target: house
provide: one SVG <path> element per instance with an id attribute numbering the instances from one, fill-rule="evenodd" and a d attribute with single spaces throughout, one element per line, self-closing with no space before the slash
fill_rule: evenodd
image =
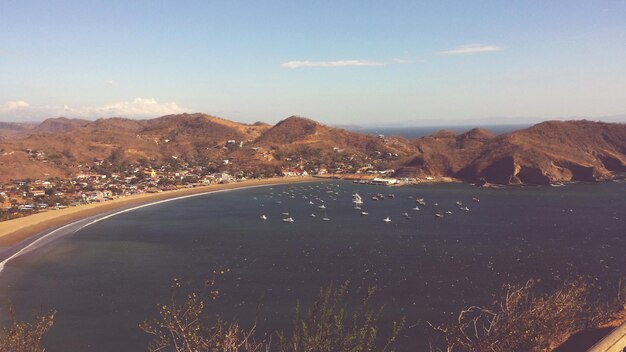
<path id="1" fill-rule="evenodd" d="M 216 182 L 221 183 L 230 181 L 233 178 L 228 173 L 224 172 L 220 173 L 216 173 L 212 175 L 212 176 Z"/>

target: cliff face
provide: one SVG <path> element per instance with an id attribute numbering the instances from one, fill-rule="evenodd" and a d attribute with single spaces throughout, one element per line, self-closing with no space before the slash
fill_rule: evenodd
<path id="1" fill-rule="evenodd" d="M 592 181 L 612 178 L 612 172 L 626 172 L 626 125 L 602 123 L 586 121 L 551 121 L 538 124 L 526 129 L 495 137 L 481 130 L 474 130 L 458 136 L 430 137 L 421 138 L 415 141 L 418 151 L 399 172 L 405 175 L 416 175 L 425 174 L 439 176 L 450 176 L 465 180 L 476 181 L 482 180 L 493 183 L 504 184 L 545 184 L 567 181 Z"/>

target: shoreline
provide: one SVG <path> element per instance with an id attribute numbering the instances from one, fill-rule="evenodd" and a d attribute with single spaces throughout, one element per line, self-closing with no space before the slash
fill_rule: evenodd
<path id="1" fill-rule="evenodd" d="M 109 201 L 56 210 L 51 210 L 16 219 L 0 222 L 0 258 L 4 259 L 7 252 L 15 251 L 15 248 L 21 245 L 27 246 L 45 232 L 53 231 L 85 219 L 97 217 L 101 215 L 112 214 L 163 201 L 189 196 L 205 194 L 217 191 L 240 189 L 255 186 L 264 186 L 282 184 L 312 182 L 317 180 L 307 175 L 306 177 L 283 177 L 249 180 L 233 183 L 221 184 L 197 187 L 159 193 L 147 193 L 128 196 L 119 198 Z"/>

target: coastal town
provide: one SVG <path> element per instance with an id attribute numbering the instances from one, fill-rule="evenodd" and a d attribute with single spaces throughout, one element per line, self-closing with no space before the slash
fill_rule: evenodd
<path id="1" fill-rule="evenodd" d="M 394 169 L 375 170 L 369 164 L 353 172 L 346 172 L 340 168 L 331 170 L 324 168 L 314 168 L 309 170 L 299 167 L 277 169 L 275 174 L 261 175 L 240 171 L 231 172 L 223 171 L 216 172 L 212 168 L 180 162 L 175 168 L 170 164 L 155 166 L 130 165 L 124 170 L 106 160 L 96 160 L 90 165 L 81 165 L 82 171 L 69 178 L 51 177 L 44 179 L 21 179 L 0 185 L 0 222 L 43 212 L 108 201 L 140 194 L 165 192 L 211 185 L 240 182 L 250 179 L 274 177 L 295 177 L 312 176 L 322 178 L 334 178 L 350 180 L 363 184 L 397 185 L 415 183 L 420 180 L 412 178 L 404 178 L 400 179 L 392 177 Z M 32 152 L 32 156 L 46 162 L 45 152 Z M 434 180 L 431 176 L 422 181 Z"/>

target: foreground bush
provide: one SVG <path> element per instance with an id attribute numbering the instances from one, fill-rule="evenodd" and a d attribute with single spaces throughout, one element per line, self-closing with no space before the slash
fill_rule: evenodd
<path id="1" fill-rule="evenodd" d="M 46 314 L 34 317 L 34 322 L 30 323 L 17 321 L 14 314 L 12 313 L 13 318 L 10 326 L 4 328 L 0 337 L 0 352 L 43 352 L 46 350 L 42 345 L 42 339 L 44 334 L 49 330 L 53 323 L 55 312 L 50 312 Z"/>
<path id="2" fill-rule="evenodd" d="M 218 296 L 211 280 L 205 293 L 190 293 L 183 302 L 179 303 L 175 294 L 180 285 L 179 281 L 174 281 L 170 302 L 160 307 L 158 319 L 143 322 L 139 328 L 154 337 L 149 346 L 149 351 L 202 352 L 214 351 L 237 352 L 254 352 L 276 350 L 282 352 L 349 352 L 394 351 L 397 337 L 404 324 L 404 320 L 393 324 L 391 336 L 379 345 L 377 337 L 382 308 L 372 309 L 370 302 L 374 290 L 370 289 L 360 306 L 350 315 L 344 302 L 347 291 L 348 283 L 336 288 L 332 286 L 322 290 L 306 315 L 302 317 L 298 306 L 291 331 L 277 333 L 278 345 L 272 349 L 271 343 L 272 339 L 271 334 L 259 342 L 254 340 L 254 328 L 245 330 L 235 323 L 227 323 L 217 318 L 212 319 L 204 309 Z"/>
<path id="3" fill-rule="evenodd" d="M 444 342 L 438 350 L 450 352 L 481 351 L 497 352 L 520 351 L 547 351 L 556 347 L 571 335 L 584 329 L 597 326 L 612 319 L 617 312 L 623 309 L 624 299 L 623 289 L 619 290 L 617 296 L 607 300 L 607 296 L 600 298 L 600 288 L 590 284 L 589 280 L 578 278 L 565 283 L 560 289 L 547 294 L 534 296 L 536 281 L 531 280 L 523 285 L 504 285 L 502 295 L 490 305 L 485 307 L 471 306 L 461 311 L 455 322 L 433 327 L 441 336 Z"/>
<path id="4" fill-rule="evenodd" d="M 399 322 L 394 322 L 392 328 L 391 335 L 381 347 L 378 343 L 377 338 L 382 308 L 375 309 L 371 308 L 370 300 L 374 292 L 373 288 L 369 289 L 361 304 L 351 316 L 347 311 L 344 304 L 344 300 L 348 287 L 348 282 L 337 288 L 331 287 L 321 290 L 316 300 L 306 315 L 302 317 L 298 306 L 292 330 L 289 334 L 279 333 L 280 352 L 300 352 L 317 351 L 323 352 L 345 351 L 355 352 L 384 351 L 394 351 L 398 336 L 404 325 L 404 318 Z"/>

